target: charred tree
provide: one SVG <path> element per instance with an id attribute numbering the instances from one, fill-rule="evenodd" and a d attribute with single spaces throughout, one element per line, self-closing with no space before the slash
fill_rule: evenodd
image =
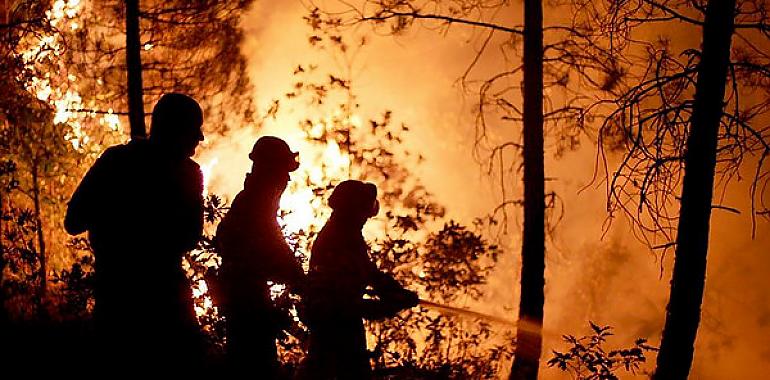
<path id="1" fill-rule="evenodd" d="M 724 97 L 730 61 L 731 42 L 734 28 L 735 0 L 709 0 L 703 29 L 702 52 L 697 71 L 698 76 L 689 136 L 687 140 L 684 168 L 685 172 L 682 190 L 673 274 L 664 330 L 654 378 L 659 380 L 666 379 L 687 379 L 692 363 L 696 336 L 699 324 L 705 281 L 713 190 L 717 157 L 718 134 L 723 113 Z"/>
<path id="2" fill-rule="evenodd" d="M 146 138 L 146 131 L 144 116 L 143 87 L 142 80 L 141 48 L 139 24 L 139 0 L 126 0 L 126 54 L 128 108 L 131 138 Z"/>
<path id="3" fill-rule="evenodd" d="M 516 346 L 510 379 L 514 380 L 532 380 L 537 379 L 539 363 L 542 347 L 542 331 L 544 301 L 545 237 L 545 209 L 543 127 L 544 122 L 543 111 L 543 12 L 541 0 L 524 0 L 523 98 L 523 151 L 524 219 L 522 245 L 521 291 Z"/>

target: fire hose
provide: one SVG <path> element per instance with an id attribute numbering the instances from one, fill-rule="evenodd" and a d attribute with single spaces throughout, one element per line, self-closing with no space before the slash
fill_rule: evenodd
<path id="1" fill-rule="evenodd" d="M 552 337 L 556 337 L 560 336 L 552 331 L 542 329 L 542 326 L 531 322 L 517 322 L 507 319 L 488 314 L 466 309 L 442 304 L 426 300 L 420 299 L 419 305 L 444 314 L 455 315 L 475 319 L 479 319 L 508 326 L 515 327 L 520 330 L 526 331 L 532 334 L 537 334 Z"/>
<path id="2" fill-rule="evenodd" d="M 516 327 L 517 323 L 513 321 L 503 318 L 470 310 L 441 304 L 426 300 L 420 299 L 419 305 L 447 314 L 458 315 L 503 324 Z"/>
<path id="3" fill-rule="evenodd" d="M 447 305 L 423 299 L 418 298 L 418 305 L 428 308 L 443 314 L 459 316 L 468 318 L 484 320 L 509 326 L 516 327 L 520 324 L 514 321 L 488 314 L 462 308 Z M 395 284 L 388 289 L 378 294 L 370 289 L 364 292 L 371 296 L 384 296 L 388 299 L 395 300 L 401 299 L 405 295 L 404 290 L 391 276 L 391 284 Z M 525 326 L 531 331 L 540 330 L 530 326 Z M 414 293 L 407 290 L 406 293 Z"/>

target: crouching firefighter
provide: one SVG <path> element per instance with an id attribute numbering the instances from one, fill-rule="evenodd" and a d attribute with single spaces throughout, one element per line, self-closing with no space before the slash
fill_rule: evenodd
<path id="1" fill-rule="evenodd" d="M 289 173 L 298 168 L 297 156 L 282 139 L 266 135 L 256 142 L 249 157 L 253 162 L 251 172 L 246 175 L 244 188 L 235 198 L 230 209 L 217 228 L 216 239 L 222 259 L 222 263 L 214 292 L 215 299 L 222 309 L 225 317 L 226 339 L 226 363 L 231 374 L 254 373 L 265 379 L 275 378 L 278 370 L 276 339 L 284 319 L 272 303 L 267 282 L 272 281 L 288 285 L 294 292 L 304 281 L 305 275 L 286 242 L 276 218 L 280 199 L 290 179 Z"/>
<path id="2" fill-rule="evenodd" d="M 368 379 L 372 376 L 367 348 L 363 319 L 379 319 L 391 317 L 400 311 L 417 305 L 419 301 L 416 293 L 405 289 L 391 276 L 380 271 L 369 258 L 367 245 L 362 234 L 362 229 L 367 220 L 377 214 L 379 210 L 376 185 L 350 180 L 339 183 L 328 200 L 333 212 L 313 244 L 307 288 L 303 297 L 303 322 L 310 327 L 310 339 L 308 355 L 300 369 L 300 379 Z M 376 296 L 376 298 L 364 299 L 364 293 Z"/>

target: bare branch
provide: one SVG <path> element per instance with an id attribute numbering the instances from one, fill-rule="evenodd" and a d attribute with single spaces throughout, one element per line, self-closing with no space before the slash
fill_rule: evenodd
<path id="1" fill-rule="evenodd" d="M 497 24 L 481 21 L 472 20 L 437 14 L 423 14 L 418 11 L 404 12 L 392 11 L 388 11 L 371 16 L 362 16 L 361 21 L 381 22 L 396 18 L 400 18 L 425 19 L 442 21 L 450 25 L 455 24 L 465 25 L 484 28 L 513 34 L 523 35 L 523 28 L 509 27 Z"/>

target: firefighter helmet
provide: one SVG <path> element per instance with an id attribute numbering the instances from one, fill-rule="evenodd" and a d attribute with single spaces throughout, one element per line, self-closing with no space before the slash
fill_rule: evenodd
<path id="1" fill-rule="evenodd" d="M 329 199 L 329 206 L 335 211 L 341 211 L 347 213 L 354 213 L 370 217 L 376 216 L 379 211 L 379 203 L 377 199 L 377 187 L 372 183 L 353 180 L 346 180 L 337 185 L 333 191 Z"/>
<path id="2" fill-rule="evenodd" d="M 252 161 L 266 164 L 277 169 L 282 169 L 287 172 L 291 172 L 295 170 L 299 167 L 298 156 L 298 152 L 293 152 L 285 141 L 279 138 L 272 136 L 263 136 L 255 143 L 249 157 Z"/>

